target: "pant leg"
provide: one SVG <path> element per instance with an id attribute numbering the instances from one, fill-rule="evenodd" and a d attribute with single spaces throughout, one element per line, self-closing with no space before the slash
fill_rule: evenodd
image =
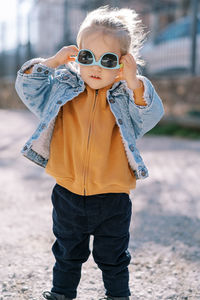
<path id="1" fill-rule="evenodd" d="M 129 273 L 128 268 L 131 258 L 128 248 L 129 240 L 129 231 L 132 209 L 132 204 L 128 194 L 123 193 L 117 194 L 112 193 L 107 195 L 102 201 L 102 213 L 105 217 L 94 233 L 93 255 L 94 259 L 98 266 L 102 271 L 102 275 L 106 291 L 106 295 L 116 297 L 126 297 L 130 295 L 129 284 Z"/>
<path id="2" fill-rule="evenodd" d="M 52 250 L 56 260 L 53 270 L 53 283 L 52 292 L 64 295 L 69 298 L 76 298 L 77 290 L 81 275 L 81 266 L 88 258 L 90 253 L 89 246 L 89 234 L 85 233 L 85 226 L 86 222 L 84 214 L 84 205 L 83 198 L 79 195 L 74 194 L 59 185 L 56 185 L 53 190 L 52 194 L 53 212 L 53 232 L 57 239 L 53 245 Z"/>

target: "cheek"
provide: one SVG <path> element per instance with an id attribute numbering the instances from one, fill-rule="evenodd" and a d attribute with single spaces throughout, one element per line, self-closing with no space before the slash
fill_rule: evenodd
<path id="1" fill-rule="evenodd" d="M 89 66 L 85 67 L 86 66 L 81 66 L 80 64 L 80 74 L 83 78 L 83 76 L 87 76 L 89 74 L 90 68 Z"/>
<path id="2" fill-rule="evenodd" d="M 82 77 L 85 73 L 85 68 L 81 66 L 80 67 L 80 74 Z"/>
<path id="3" fill-rule="evenodd" d="M 120 69 L 117 69 L 115 75 L 117 78 L 120 74 Z"/>
<path id="4" fill-rule="evenodd" d="M 119 70 L 113 70 L 111 71 L 112 70 L 108 71 L 107 76 L 113 79 L 119 76 Z"/>

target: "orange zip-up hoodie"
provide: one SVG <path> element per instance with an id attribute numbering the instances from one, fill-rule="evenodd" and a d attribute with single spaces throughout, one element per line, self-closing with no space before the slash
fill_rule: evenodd
<path id="1" fill-rule="evenodd" d="M 50 147 L 50 157 L 46 167 L 46 172 L 55 178 L 58 184 L 68 189 L 72 192 L 81 195 L 88 195 L 104 193 L 129 193 L 130 189 L 135 188 L 136 182 L 135 176 L 128 163 L 124 147 L 118 126 L 108 104 L 106 97 L 107 90 L 112 86 L 108 86 L 99 90 L 94 90 L 86 85 L 86 89 L 71 101 L 67 102 L 60 110 L 56 120 Z M 144 88 L 142 84 L 142 87 L 134 90 L 135 102 L 139 105 L 146 105 L 143 96 Z"/>

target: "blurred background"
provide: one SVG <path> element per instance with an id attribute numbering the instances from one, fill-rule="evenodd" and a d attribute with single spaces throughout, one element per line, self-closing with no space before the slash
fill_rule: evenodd
<path id="1" fill-rule="evenodd" d="M 147 38 L 141 51 L 142 58 L 146 61 L 146 65 L 139 70 L 141 74 L 150 77 L 165 105 L 166 115 L 162 122 L 169 122 L 179 126 L 200 130 L 200 7 L 200 0 L 126 0 L 122 1 L 116 0 L 107 1 L 99 0 L 78 0 L 74 1 L 68 0 L 8 0 L 0 2 L 0 108 L 25 108 L 18 98 L 13 87 L 16 76 L 16 72 L 25 61 L 34 57 L 46 57 L 51 56 L 64 45 L 76 44 L 76 37 L 79 27 L 87 12 L 100 6 L 108 4 L 114 7 L 127 7 L 135 9 L 141 18 L 148 34 Z"/>

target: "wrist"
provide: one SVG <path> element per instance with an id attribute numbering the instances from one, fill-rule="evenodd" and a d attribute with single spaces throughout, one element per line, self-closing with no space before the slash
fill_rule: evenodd
<path id="1" fill-rule="evenodd" d="M 56 58 L 54 57 L 56 56 L 53 56 L 49 58 L 44 60 L 42 63 L 43 64 L 48 67 L 53 68 L 57 68 L 59 65 L 60 67 L 60 65 Z"/>
<path id="2" fill-rule="evenodd" d="M 134 79 L 127 81 L 127 83 L 128 87 L 132 90 L 134 90 L 138 88 L 142 87 L 141 81 L 136 77 Z"/>

